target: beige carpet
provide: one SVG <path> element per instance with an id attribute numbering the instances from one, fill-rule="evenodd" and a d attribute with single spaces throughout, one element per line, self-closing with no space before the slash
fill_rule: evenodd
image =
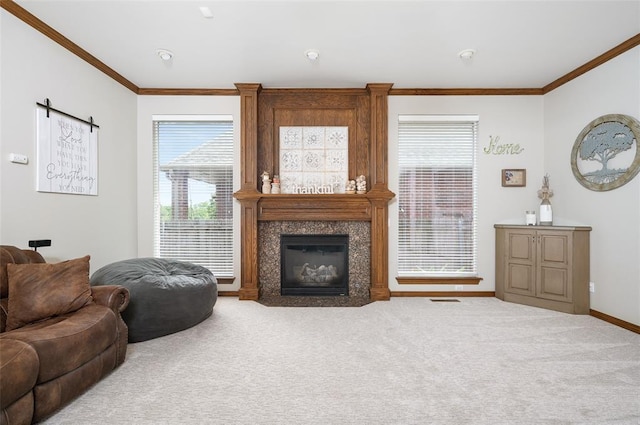
<path id="1" fill-rule="evenodd" d="M 504 302 L 491 298 L 460 298 L 460 302 L 435 303 L 426 298 L 397 298 L 360 307 L 331 308 L 267 307 L 258 303 L 222 297 L 215 306 L 213 316 L 194 328 L 162 338 L 129 345 L 128 359 L 122 366 L 66 408 L 49 419 L 46 424 L 451 424 L 640 424 L 640 336 L 589 316 L 571 315 Z"/>

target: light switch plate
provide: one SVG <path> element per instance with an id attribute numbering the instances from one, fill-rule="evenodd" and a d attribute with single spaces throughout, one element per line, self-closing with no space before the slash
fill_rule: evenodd
<path id="1" fill-rule="evenodd" d="M 28 162 L 28 157 L 25 155 L 13 153 L 12 152 L 9 156 L 10 161 L 14 163 L 25 164 L 29 163 Z"/>

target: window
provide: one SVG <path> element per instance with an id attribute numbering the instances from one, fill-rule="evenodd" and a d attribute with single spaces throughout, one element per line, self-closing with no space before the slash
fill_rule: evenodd
<path id="1" fill-rule="evenodd" d="M 469 277 L 477 275 L 476 258 L 476 162 L 477 116 L 411 116 L 399 116 L 398 162 L 399 182 L 398 196 L 399 206 L 398 229 L 398 276 L 435 277 Z"/>
<path id="2" fill-rule="evenodd" d="M 180 119 L 169 117 L 154 117 L 153 126 L 154 138 L 154 187 L 155 221 L 154 256 L 162 258 L 170 258 L 194 263 L 208 268 L 218 277 L 231 277 L 233 273 L 233 123 L 230 116 L 191 116 Z"/>

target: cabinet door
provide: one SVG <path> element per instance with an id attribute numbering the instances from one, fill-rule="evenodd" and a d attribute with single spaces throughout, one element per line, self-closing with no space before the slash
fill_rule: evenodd
<path id="1" fill-rule="evenodd" d="M 537 252 L 538 258 L 538 268 L 537 291 L 536 295 L 541 298 L 559 301 L 571 302 L 573 298 L 571 268 L 571 256 L 570 249 L 572 242 L 572 233 L 559 231 L 549 232 L 540 231 L 538 234 L 538 248 Z"/>
<path id="2" fill-rule="evenodd" d="M 535 267 L 535 231 L 523 230 L 511 230 L 506 232 L 506 250 L 507 248 L 505 267 L 505 286 L 504 291 L 508 293 L 527 295 L 535 295 L 536 292 L 535 287 L 536 278 Z"/>

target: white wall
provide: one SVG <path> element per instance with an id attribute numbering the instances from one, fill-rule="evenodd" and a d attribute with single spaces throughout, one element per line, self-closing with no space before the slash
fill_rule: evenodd
<path id="1" fill-rule="evenodd" d="M 137 150 L 138 158 L 137 166 L 138 172 L 137 178 L 138 196 L 137 200 L 138 210 L 138 224 L 137 233 L 139 242 L 138 251 L 138 256 L 143 257 L 153 256 L 154 227 L 153 182 L 153 141 L 152 124 L 154 115 L 232 115 L 234 124 L 234 170 L 234 192 L 240 189 L 240 96 L 138 96 L 138 146 Z M 219 285 L 220 291 L 236 291 L 240 289 L 240 231 L 234 233 L 234 270 L 235 282 L 230 285 Z M 240 229 L 240 212 L 239 203 L 234 200 L 234 229 Z"/>
<path id="2" fill-rule="evenodd" d="M 539 203 L 536 193 L 542 183 L 543 145 L 543 96 L 389 96 L 389 184 L 391 192 L 398 193 L 397 167 L 398 115 L 409 114 L 444 114 L 459 115 L 470 114 L 479 115 L 479 141 L 477 149 L 478 171 L 478 274 L 483 280 L 478 285 L 464 285 L 463 291 L 493 291 L 495 287 L 495 235 L 493 225 L 497 223 L 524 223 L 526 210 L 536 210 Z M 396 280 L 397 264 L 393 260 L 397 255 L 397 239 L 398 205 L 396 198 L 390 205 L 389 287 L 391 291 L 453 291 L 454 285 L 399 285 Z M 527 187 L 501 187 L 501 170 L 505 168 L 523 168 L 527 170 Z M 500 155 L 486 154 L 483 149 L 489 145 L 490 136 L 499 136 L 501 143 L 519 144 L 524 150 L 518 155 Z"/>
<path id="3" fill-rule="evenodd" d="M 59 261 L 90 254 L 92 270 L 114 261 L 135 256 L 137 251 L 136 228 L 136 95 L 4 10 L 0 10 L 1 49 L 0 110 L 0 243 L 27 248 L 29 239 L 52 239 L 52 246 L 39 250 L 48 261 Z M 35 120 L 36 102 L 44 102 L 45 98 L 50 98 L 53 107 L 84 119 L 92 117 L 100 127 L 99 140 L 99 159 L 98 196 L 85 196 L 36 192 L 36 167 Z M 20 153 L 29 156 L 28 166 L 10 163 L 7 156 L 11 153 Z"/>
<path id="4" fill-rule="evenodd" d="M 605 192 L 597 192 L 586 189 L 573 177 L 570 164 L 570 154 L 577 136 L 588 123 L 602 115 L 615 113 L 640 118 L 640 47 L 636 47 L 544 96 L 545 142 L 545 171 L 550 174 L 551 186 L 555 193 L 552 202 L 555 216 L 571 218 L 591 226 L 591 279 L 595 284 L 595 293 L 591 294 L 591 308 L 598 311 L 640 326 L 640 175 L 620 188 Z"/>
<path id="5" fill-rule="evenodd" d="M 5 11 L 0 9 L 0 243 L 26 247 L 28 239 L 51 238 L 54 246 L 40 250 L 49 262 L 92 254 L 92 270 L 119 259 L 152 255 L 153 228 L 151 116 L 155 114 L 232 114 L 239 123 L 240 109 L 238 97 L 187 97 L 137 96 Z M 397 144 L 397 115 L 402 114 L 476 114 L 480 116 L 478 156 L 479 166 L 478 272 L 483 279 L 479 285 L 466 285 L 464 291 L 494 291 L 494 222 L 524 222 L 524 210 L 537 208 L 539 202 L 536 193 L 545 172 L 550 173 L 555 223 L 563 220 L 591 225 L 591 278 L 597 289 L 591 297 L 591 308 L 640 326 L 640 176 L 622 187 L 609 192 L 592 192 L 580 186 L 571 173 L 569 155 L 576 136 L 588 122 L 603 114 L 619 112 L 640 118 L 640 51 L 637 47 L 544 96 L 391 96 L 389 100 L 390 189 L 397 193 L 394 148 Z M 55 107 L 81 117 L 93 116 L 100 128 L 99 151 L 99 196 L 78 196 L 35 192 L 35 103 L 50 97 Z M 521 155 L 487 155 L 481 150 L 488 145 L 490 135 L 500 137 L 502 143 L 518 143 L 526 149 Z M 500 182 L 501 168 L 527 168 L 526 188 L 502 188 Z M 453 289 L 447 285 L 399 286 L 395 280 L 396 270 L 391 263 L 389 281 L 391 291 L 443 291 Z M 397 202 L 393 201 L 390 212 L 390 258 L 394 258 L 396 246 Z M 31 159 L 27 166 L 8 162 L 9 153 L 23 153 Z M 235 285 L 224 290 L 238 290 L 240 273 L 237 269 Z"/>

